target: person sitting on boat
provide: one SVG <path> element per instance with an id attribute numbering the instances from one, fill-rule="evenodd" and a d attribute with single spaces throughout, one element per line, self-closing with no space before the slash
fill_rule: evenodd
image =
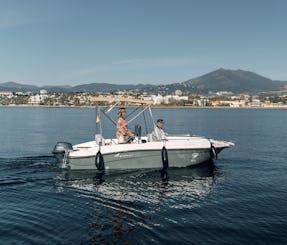
<path id="1" fill-rule="evenodd" d="M 164 119 L 158 119 L 156 125 L 156 126 L 153 132 L 152 133 L 152 137 L 153 141 L 157 141 L 166 140 L 166 135 L 167 135 L 163 130 L 163 125 L 164 127 L 163 120 Z"/>
<path id="2" fill-rule="evenodd" d="M 125 108 L 119 108 L 118 113 L 117 129 L 116 136 L 119 141 L 119 143 L 128 143 L 135 137 L 134 133 L 130 130 L 128 129 L 128 125 L 126 121 L 126 112 Z"/>

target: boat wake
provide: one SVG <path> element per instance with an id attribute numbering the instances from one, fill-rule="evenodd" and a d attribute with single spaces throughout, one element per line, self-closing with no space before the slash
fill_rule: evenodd
<path id="1" fill-rule="evenodd" d="M 0 158 L 0 170 L 11 169 L 26 168 L 38 166 L 43 167 L 47 166 L 51 166 L 56 167 L 57 165 L 55 160 L 53 156 L 49 155 L 44 155 L 42 156 L 38 156 L 18 157 L 14 158 L 16 157 L 11 158 L 7 157 L 4 158 Z"/>
<path id="2" fill-rule="evenodd" d="M 38 232 L 35 236 L 50 240 L 54 243 L 63 243 L 64 240 L 56 236 L 50 237 L 48 231 L 53 232 L 57 221 L 57 230 L 67 240 L 90 244 L 102 242 L 107 243 L 117 243 L 119 239 L 125 243 L 132 243 L 137 239 L 143 239 L 152 237 L 157 241 L 162 240 L 161 233 L 157 231 L 182 223 L 182 214 L 195 209 L 203 205 L 207 197 L 215 190 L 217 185 L 223 178 L 220 170 L 211 162 L 191 168 L 170 168 L 166 170 L 169 176 L 168 180 L 162 180 L 160 171 L 155 169 L 121 170 L 112 170 L 104 172 L 98 171 L 74 171 L 58 168 L 54 158 L 50 156 L 36 156 L 32 157 L 10 158 L 0 159 L 0 180 L 1 201 L 5 203 L 3 220 L 8 220 L 17 226 L 8 228 L 12 233 L 6 233 L 6 236 L 11 237 L 16 241 L 33 239 L 29 234 L 21 231 L 23 226 Z M 73 235 L 74 227 L 65 224 L 76 223 L 87 224 L 81 227 L 78 234 L 89 234 L 84 236 Z M 170 234 L 166 234 L 167 241 Z M 10 203 L 14 203 L 11 209 Z"/>

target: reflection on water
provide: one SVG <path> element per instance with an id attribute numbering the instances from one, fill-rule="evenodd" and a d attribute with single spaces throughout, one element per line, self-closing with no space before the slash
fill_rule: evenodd
<path id="1" fill-rule="evenodd" d="M 131 242 L 137 236 L 139 232 L 144 231 L 148 238 L 147 232 L 152 232 L 156 229 L 163 228 L 167 225 L 178 224 L 184 222 L 182 213 L 197 207 L 203 202 L 205 197 L 212 191 L 216 183 L 223 177 L 213 163 L 208 163 L 197 167 L 187 168 L 168 169 L 169 180 L 162 180 L 160 171 L 156 170 L 111 171 L 105 173 L 101 173 L 94 171 L 65 171 L 60 173 L 57 177 L 56 185 L 59 191 L 72 190 L 83 198 L 92 199 L 92 205 L 90 231 L 93 235 L 90 241 L 115 241 L 125 235 L 125 242 Z"/>
<path id="2" fill-rule="evenodd" d="M 155 200 L 145 200 L 150 195 L 156 195 L 162 191 L 167 192 L 169 196 L 176 195 L 189 195 L 193 194 L 200 195 L 210 191 L 214 183 L 220 178 L 222 178 L 218 170 L 212 162 L 208 162 L 199 166 L 190 168 L 178 168 L 168 169 L 167 173 L 169 177 L 168 180 L 161 178 L 161 172 L 158 170 L 116 170 L 104 172 L 92 171 L 73 171 L 65 170 L 57 176 L 57 184 L 58 188 L 72 188 L 79 191 L 84 191 L 91 192 L 115 199 L 132 200 L 130 201 L 139 200 L 150 202 Z"/>

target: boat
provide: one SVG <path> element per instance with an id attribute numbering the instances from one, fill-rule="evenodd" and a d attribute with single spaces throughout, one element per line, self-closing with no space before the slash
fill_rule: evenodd
<path id="1" fill-rule="evenodd" d="M 168 135 L 160 141 L 153 141 L 150 133 L 141 136 L 141 125 L 136 125 L 135 130 L 135 136 L 130 143 L 122 143 L 116 138 L 105 139 L 102 134 L 102 130 L 96 134 L 94 140 L 74 145 L 67 142 L 58 142 L 55 146 L 52 152 L 58 161 L 60 168 L 68 168 L 72 170 L 86 170 L 93 169 L 97 170 L 128 169 L 146 169 L 151 168 L 166 169 L 171 167 L 175 167 L 179 168 L 192 166 L 216 159 L 219 153 L 226 148 L 232 147 L 234 143 L 226 141 L 212 139 L 205 137 L 187 134 L 183 135 Z M 120 103 L 124 101 L 125 103 L 130 102 L 138 104 L 141 109 L 128 123 L 144 114 L 144 120 L 146 120 L 146 113 L 147 111 L 155 127 L 155 121 L 151 110 L 152 104 L 150 101 L 118 99 L 115 103 L 106 108 L 97 108 L 97 118 L 103 114 L 114 124 L 116 124 L 114 120 L 107 114 Z M 100 125 L 101 120 L 96 119 Z"/>

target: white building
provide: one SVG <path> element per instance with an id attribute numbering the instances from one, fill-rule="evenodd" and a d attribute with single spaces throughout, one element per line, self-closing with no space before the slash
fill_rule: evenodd
<path id="1" fill-rule="evenodd" d="M 2 91 L 2 93 L 0 90 L 0 96 L 4 96 L 9 98 L 13 97 L 13 92 L 6 91 Z"/>
<path id="2" fill-rule="evenodd" d="M 175 90 L 175 95 L 180 96 L 183 94 L 181 90 Z"/>
<path id="3" fill-rule="evenodd" d="M 40 95 L 47 95 L 48 93 L 48 91 L 44 89 L 41 89 L 40 91 Z"/>
<path id="4" fill-rule="evenodd" d="M 29 100 L 29 104 L 35 105 L 39 105 L 41 101 L 41 96 L 38 94 L 30 96 Z"/>
<path id="5" fill-rule="evenodd" d="M 173 101 L 188 101 L 188 96 L 169 95 L 165 96 L 159 95 L 155 96 L 157 95 L 153 95 L 151 96 L 153 101 L 154 101 L 154 104 L 168 104 Z"/>
<path id="6" fill-rule="evenodd" d="M 47 94 L 43 94 L 41 95 L 38 94 L 30 96 L 29 101 L 28 103 L 32 105 L 38 105 L 45 100 L 48 96 Z"/>
<path id="7" fill-rule="evenodd" d="M 156 104 L 162 104 L 164 101 L 164 97 L 161 95 L 152 95 L 152 99 L 155 105 Z"/>

